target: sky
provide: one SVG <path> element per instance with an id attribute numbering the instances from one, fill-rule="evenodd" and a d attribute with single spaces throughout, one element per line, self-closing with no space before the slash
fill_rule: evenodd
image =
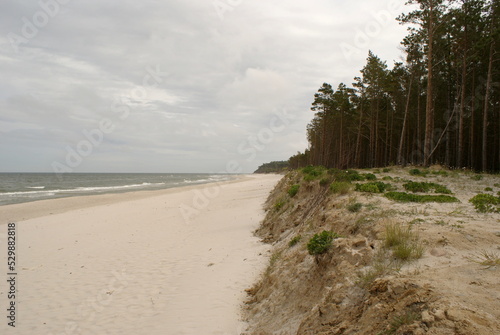
<path id="1" fill-rule="evenodd" d="M 0 172 L 112 172 L 249 173 L 265 162 L 283 160 L 307 148 L 306 127 L 314 115 L 310 108 L 315 93 L 325 81 L 336 87 L 342 82 L 350 86 L 364 65 L 370 49 L 391 67 L 395 61 L 403 61 L 400 42 L 406 34 L 406 27 L 399 25 L 395 17 L 406 11 L 405 0 L 359 1 L 321 0 L 254 1 L 246 0 L 39 0 L 2 0 L 0 8 Z"/>

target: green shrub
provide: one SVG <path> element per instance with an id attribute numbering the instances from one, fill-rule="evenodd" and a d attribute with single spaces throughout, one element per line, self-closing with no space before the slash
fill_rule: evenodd
<path id="1" fill-rule="evenodd" d="M 389 176 L 385 176 L 381 179 L 385 181 L 390 181 L 395 180 L 391 177 Z"/>
<path id="2" fill-rule="evenodd" d="M 384 168 L 383 171 L 384 173 L 388 173 L 392 171 L 391 170 L 390 168 Z"/>
<path id="3" fill-rule="evenodd" d="M 348 205 L 347 208 L 349 211 L 355 213 L 355 212 L 359 212 L 361 209 L 363 205 L 360 203 L 355 203 Z"/>
<path id="4" fill-rule="evenodd" d="M 500 212 L 500 197 L 495 197 L 494 195 L 488 194 L 478 194 L 469 200 L 474 206 L 477 211 L 483 213 L 496 212 Z"/>
<path id="5" fill-rule="evenodd" d="M 304 180 L 307 181 L 312 181 L 321 177 L 326 170 L 327 169 L 322 166 L 309 166 L 302 168 L 302 170 L 301 170 L 304 175 Z"/>
<path id="6" fill-rule="evenodd" d="M 296 184 L 294 185 L 293 185 L 288 189 L 288 193 L 290 197 L 294 197 L 298 192 L 300 187 L 300 185 Z"/>
<path id="7" fill-rule="evenodd" d="M 490 187 L 486 187 L 485 190 L 487 192 L 491 192 L 494 190 Z"/>
<path id="8" fill-rule="evenodd" d="M 325 253 L 332 245 L 334 239 L 340 237 L 336 233 L 329 231 L 324 231 L 319 234 L 315 234 L 310 240 L 307 245 L 307 248 L 310 255 L 319 255 Z"/>
<path id="9" fill-rule="evenodd" d="M 426 170 L 422 171 L 418 169 L 411 169 L 409 172 L 410 175 L 417 176 L 421 176 L 426 177 L 429 172 Z"/>
<path id="10" fill-rule="evenodd" d="M 362 174 L 362 176 L 363 176 L 365 180 L 375 180 L 378 178 L 374 175 L 376 174 L 368 173 L 366 174 Z"/>
<path id="11" fill-rule="evenodd" d="M 392 186 L 388 184 L 381 182 L 369 182 L 371 183 L 357 184 L 356 185 L 355 190 L 360 192 L 375 193 L 382 193 L 391 188 Z"/>
<path id="12" fill-rule="evenodd" d="M 446 186 L 438 184 L 434 184 L 433 182 L 434 190 L 435 193 L 448 194 L 452 194 L 451 190 L 449 190 Z"/>
<path id="13" fill-rule="evenodd" d="M 483 179 L 483 176 L 479 174 L 475 175 L 471 177 L 472 180 L 479 181 Z"/>
<path id="14" fill-rule="evenodd" d="M 428 192 L 432 189 L 434 189 L 435 193 L 449 194 L 453 193 L 449 189 L 442 185 L 434 183 L 422 182 L 415 182 L 411 181 L 409 182 L 404 184 L 403 187 L 408 191 L 415 192 L 413 193 L 420 192 L 426 193 Z"/>
<path id="15" fill-rule="evenodd" d="M 384 195 L 389 199 L 400 202 L 415 202 L 419 203 L 432 202 L 445 203 L 460 202 L 457 198 L 451 196 L 443 195 L 422 195 L 410 194 L 402 192 L 389 192 Z"/>
<path id="16" fill-rule="evenodd" d="M 331 193 L 344 195 L 348 193 L 349 193 L 352 188 L 352 184 L 348 182 L 343 181 L 339 182 L 335 181 L 337 182 L 333 182 L 330 186 L 330 190 L 333 192 Z"/>
<path id="17" fill-rule="evenodd" d="M 332 180 L 328 177 L 325 177 L 321 179 L 319 183 L 321 186 L 325 186 L 329 184 L 331 181 Z"/>
<path id="18" fill-rule="evenodd" d="M 289 245 L 288 243 L 289 247 L 292 247 L 299 243 L 301 241 L 302 237 L 301 235 L 298 235 L 296 236 L 290 240 Z"/>

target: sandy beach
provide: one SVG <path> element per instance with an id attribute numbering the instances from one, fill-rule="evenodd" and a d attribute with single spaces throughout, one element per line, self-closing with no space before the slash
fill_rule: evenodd
<path id="1" fill-rule="evenodd" d="M 8 222 L 16 222 L 16 329 L 7 325 L 8 286 L 4 279 L 0 289 L 0 304 L 3 311 L 0 334 L 173 334 L 238 334 L 247 327 L 241 320 L 241 305 L 245 298 L 244 290 L 252 285 L 266 266 L 268 246 L 262 244 L 252 233 L 264 217 L 262 205 L 281 175 L 250 175 L 231 182 L 150 192 L 141 192 L 51 200 L 0 207 L 0 238 L 5 245 Z M 3 275 L 7 273 L 7 254 L 3 246 L 0 255 Z"/>

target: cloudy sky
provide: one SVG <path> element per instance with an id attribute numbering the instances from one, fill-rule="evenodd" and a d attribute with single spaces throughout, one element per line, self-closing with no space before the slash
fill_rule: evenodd
<path id="1" fill-rule="evenodd" d="M 0 7 L 0 172 L 252 172 L 262 163 L 274 160 L 284 160 L 307 147 L 305 129 L 313 114 L 309 109 L 315 92 L 325 81 L 336 87 L 341 81 L 350 85 L 365 63 L 369 48 L 390 65 L 402 58 L 399 43 L 407 31 L 393 19 L 408 8 L 404 7 L 405 0 L 360 1 L 322 0 L 253 1 L 247 0 L 40 0 L 2 0 Z"/>

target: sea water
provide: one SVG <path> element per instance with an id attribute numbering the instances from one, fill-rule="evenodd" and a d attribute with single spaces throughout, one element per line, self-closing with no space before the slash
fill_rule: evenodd
<path id="1" fill-rule="evenodd" d="M 65 197 L 111 193 L 119 193 L 135 191 L 164 189 L 191 185 L 225 181 L 233 179 L 235 175 L 217 174 L 163 174 L 137 173 L 133 174 L 127 173 L 71 173 L 60 175 L 49 173 L 0 173 L 0 206 L 10 204 Z"/>

